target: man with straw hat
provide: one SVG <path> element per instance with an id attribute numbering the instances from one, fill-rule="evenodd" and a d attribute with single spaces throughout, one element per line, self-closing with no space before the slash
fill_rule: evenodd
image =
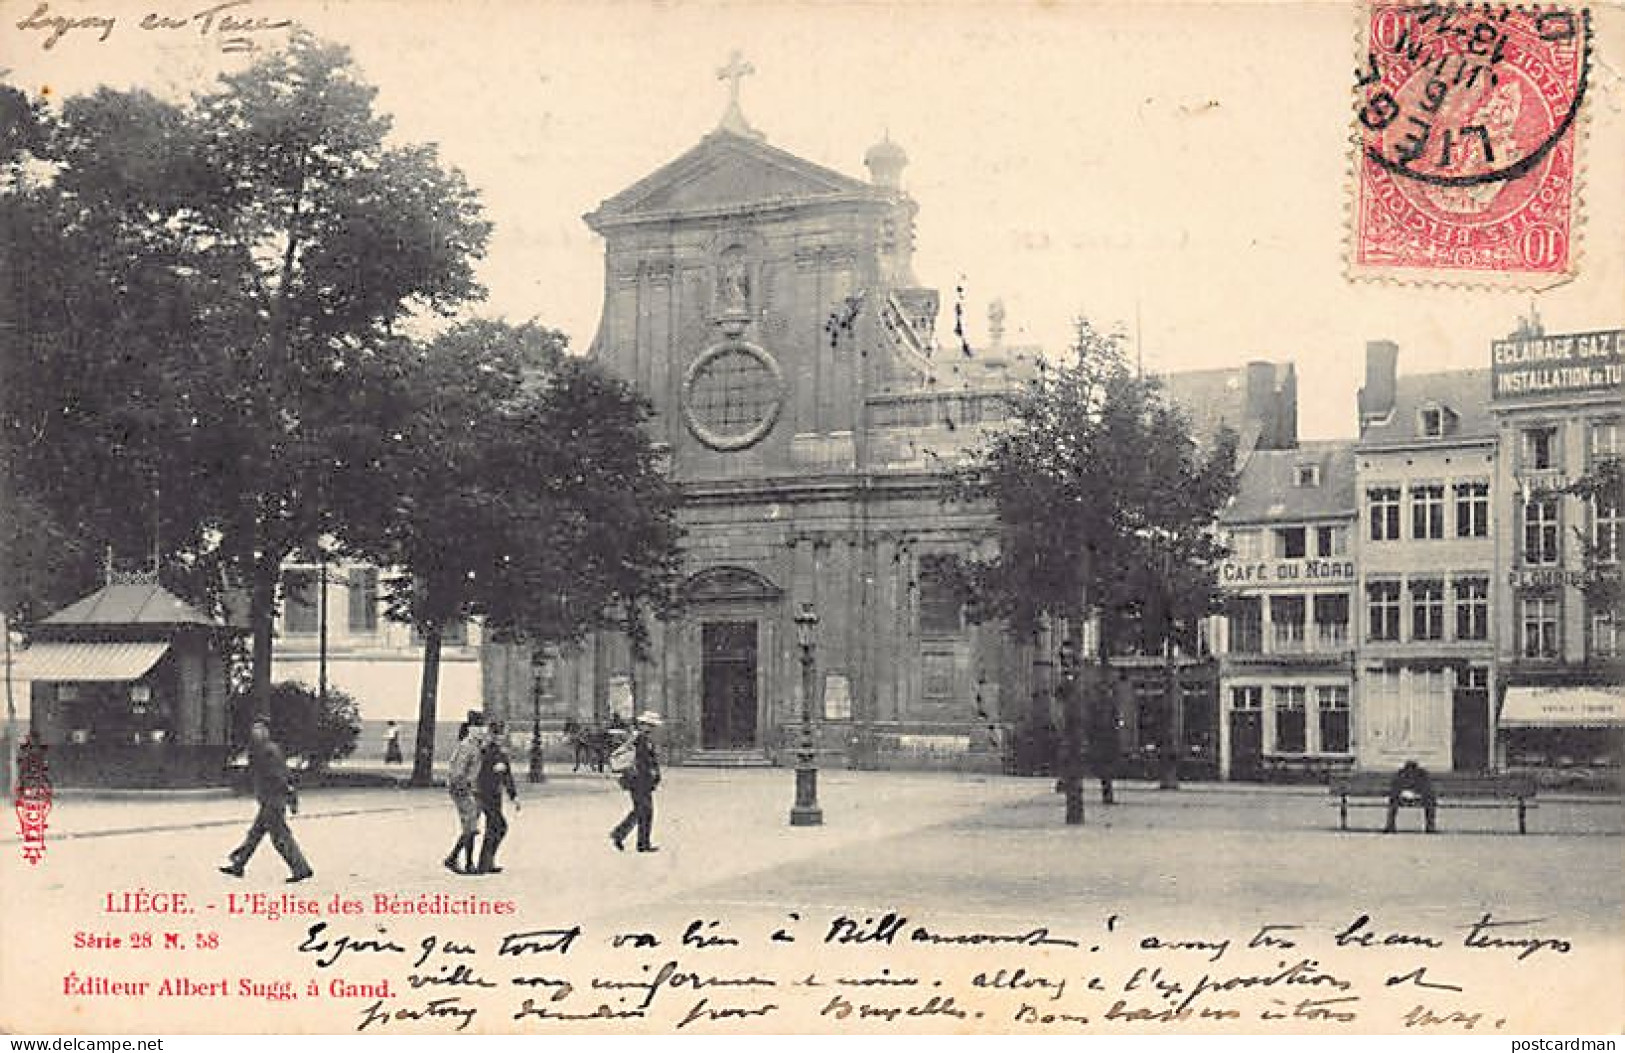
<path id="1" fill-rule="evenodd" d="M 619 767 L 621 786 L 628 791 L 631 799 L 631 808 L 628 814 L 610 833 L 610 838 L 616 849 L 624 851 L 625 838 L 635 825 L 637 832 L 636 849 L 640 852 L 654 852 L 659 850 L 651 841 L 653 818 L 653 794 L 660 781 L 660 769 L 653 741 L 653 732 L 663 724 L 661 716 L 653 711 L 645 711 L 635 718 L 633 735 L 630 740 L 615 752 L 624 758 Z M 615 758 L 612 758 L 612 768 L 616 768 Z M 628 759 L 625 751 L 631 752 Z"/>

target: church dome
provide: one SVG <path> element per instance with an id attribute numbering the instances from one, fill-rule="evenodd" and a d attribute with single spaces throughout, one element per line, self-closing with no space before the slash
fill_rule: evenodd
<path id="1" fill-rule="evenodd" d="M 888 133 L 881 141 L 869 148 L 864 157 L 864 164 L 869 169 L 872 183 L 878 186 L 893 188 L 899 187 L 901 172 L 908 162 L 908 156 L 900 146 L 890 140 Z"/>

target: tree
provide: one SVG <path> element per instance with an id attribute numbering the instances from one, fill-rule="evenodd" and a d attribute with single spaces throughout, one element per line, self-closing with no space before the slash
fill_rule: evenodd
<path id="1" fill-rule="evenodd" d="M 1619 526 L 1621 506 L 1625 506 L 1625 460 L 1615 456 L 1598 459 L 1586 473 L 1571 481 L 1562 491 L 1591 503 L 1593 523 L 1611 522 L 1615 524 L 1611 533 L 1598 532 L 1596 537 L 1587 536 L 1585 529 L 1576 528 L 1586 575 L 1582 588 L 1592 611 L 1614 611 L 1616 620 L 1625 609 L 1625 575 L 1621 571 L 1621 548 L 1625 541 Z"/>
<path id="2" fill-rule="evenodd" d="M 950 494 L 955 500 L 990 502 L 997 518 L 998 552 L 989 559 L 964 561 L 961 569 L 976 617 L 1003 619 L 1015 634 L 1030 635 L 1046 624 L 1056 629 L 1063 640 L 1063 749 L 1060 771 L 1068 823 L 1083 822 L 1081 750 L 1085 715 L 1079 689 L 1083 623 L 1092 614 L 1097 624 L 1097 707 L 1109 704 L 1108 660 L 1131 627 L 1162 642 L 1210 608 L 1215 594 L 1215 560 L 1223 553 L 1212 530 L 1216 515 L 1235 487 L 1235 436 L 1225 431 L 1206 452 L 1198 446 L 1182 413 L 1169 402 L 1155 378 L 1143 376 L 1128 362 L 1119 337 L 1078 321 L 1071 365 L 1045 371 L 1012 400 L 1009 426 L 989 438 L 971 464 L 950 478 Z"/>
<path id="3" fill-rule="evenodd" d="M 461 174 L 441 167 L 432 147 L 391 145 L 388 120 L 373 112 L 374 89 L 359 81 L 346 50 L 297 33 L 286 48 L 178 107 L 141 93 L 103 92 L 67 103 L 40 151 L 50 175 L 17 193 L 10 226 L 26 235 L 25 258 L 45 266 L 25 283 L 28 347 L 20 361 L 47 364 L 6 411 L 8 454 L 17 450 L 29 483 L 65 527 L 95 536 L 129 533 L 132 508 L 159 510 L 165 547 L 209 554 L 250 590 L 255 705 L 268 706 L 273 618 L 280 565 L 295 548 L 339 527 L 330 510 L 336 487 L 356 470 L 352 451 L 371 445 L 382 360 L 398 350 L 394 327 L 417 311 L 448 312 L 479 292 L 472 270 L 489 231 Z"/>
<path id="4" fill-rule="evenodd" d="M 398 379 L 394 414 L 405 423 L 377 453 L 377 486 L 348 488 L 340 512 L 348 525 L 344 541 L 353 552 L 401 572 L 387 594 L 392 616 L 413 623 L 423 636 L 424 654 L 413 782 L 426 785 L 431 780 L 439 659 L 445 627 L 463 619 L 483 617 L 487 634 L 553 642 L 572 640 L 611 621 L 642 625 L 631 613 L 663 604 L 676 573 L 674 499 L 641 426 L 649 409 L 631 390 L 590 363 L 567 356 L 564 334 L 536 325 L 477 320 L 457 325 L 425 346 Z"/>
<path id="5" fill-rule="evenodd" d="M 299 758 L 306 770 L 320 770 L 354 752 L 361 729 L 359 708 L 355 700 L 344 692 L 329 688 L 324 699 L 306 685 L 291 680 L 273 684 L 268 716 L 272 738 L 282 746 L 287 756 Z M 234 706 L 233 711 L 233 742 L 240 748 L 246 748 L 257 711 L 248 706 Z"/>

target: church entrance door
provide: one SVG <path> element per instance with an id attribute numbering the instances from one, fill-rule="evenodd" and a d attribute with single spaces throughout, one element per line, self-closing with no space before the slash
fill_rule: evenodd
<path id="1" fill-rule="evenodd" d="M 717 621 L 702 623 L 702 682 L 701 745 L 707 748 L 725 748 L 757 745 L 757 623 L 753 621 Z"/>

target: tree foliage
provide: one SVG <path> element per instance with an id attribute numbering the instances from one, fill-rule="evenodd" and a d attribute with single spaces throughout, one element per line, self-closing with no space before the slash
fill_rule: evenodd
<path id="1" fill-rule="evenodd" d="M 584 360 L 568 357 L 563 333 L 537 325 L 475 320 L 455 326 L 405 359 L 390 400 L 400 425 L 377 450 L 371 484 L 347 487 L 336 509 L 345 521 L 345 543 L 355 553 L 401 572 L 387 595 L 392 616 L 416 624 L 426 642 L 414 780 L 429 780 L 441 638 L 446 626 L 478 615 L 487 632 L 537 642 L 569 642 L 610 623 L 641 632 L 641 611 L 665 607 L 677 569 L 675 499 L 642 426 L 649 408 L 630 388 Z"/>
<path id="2" fill-rule="evenodd" d="M 268 713 L 271 735 L 290 759 L 298 758 L 306 769 L 319 770 L 353 753 L 361 730 L 359 707 L 350 695 L 329 687 L 325 699 L 305 684 L 284 680 L 273 685 Z M 244 749 L 250 740 L 248 732 L 258 713 L 251 704 L 233 705 L 233 743 Z"/>
<path id="3" fill-rule="evenodd" d="M 36 145 L 9 158 L 3 205 L 20 340 L 8 343 L 4 439 L 7 464 L 66 532 L 144 554 L 156 532 L 165 551 L 209 557 L 231 581 L 251 584 L 255 696 L 267 704 L 277 570 L 290 551 L 332 528 L 331 500 L 377 420 L 399 322 L 421 312 L 448 312 L 479 293 L 472 269 L 489 233 L 475 195 L 458 172 L 442 167 L 432 147 L 395 145 L 345 50 L 298 33 L 287 47 L 179 106 L 140 92 L 98 91 L 48 115 Z"/>

